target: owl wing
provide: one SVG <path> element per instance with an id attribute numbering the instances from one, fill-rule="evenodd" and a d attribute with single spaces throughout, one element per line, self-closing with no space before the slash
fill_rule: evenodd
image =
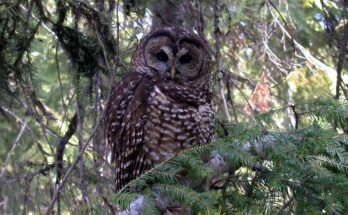
<path id="1" fill-rule="evenodd" d="M 113 88 L 106 108 L 106 132 L 108 145 L 112 150 L 111 156 L 113 161 L 116 161 L 116 191 L 118 191 L 127 183 L 141 174 L 152 166 L 152 162 L 143 151 L 141 146 L 144 144 L 144 124 L 147 118 L 146 109 L 146 101 L 147 95 L 151 86 L 149 79 L 139 74 L 130 73 L 126 78 Z"/>

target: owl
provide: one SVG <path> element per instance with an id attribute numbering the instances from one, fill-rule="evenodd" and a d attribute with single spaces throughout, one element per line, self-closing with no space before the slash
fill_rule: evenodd
<path id="1" fill-rule="evenodd" d="M 105 129 L 107 142 L 111 153 L 111 158 L 116 167 L 116 191 L 120 190 L 130 181 L 138 177 L 156 164 L 168 160 L 181 150 L 210 143 L 213 137 L 214 115 L 210 78 L 211 58 L 207 44 L 203 38 L 191 31 L 174 27 L 165 27 L 151 32 L 141 40 L 138 46 L 133 54 L 129 73 L 126 77 L 112 88 L 106 107 L 105 118 Z"/>

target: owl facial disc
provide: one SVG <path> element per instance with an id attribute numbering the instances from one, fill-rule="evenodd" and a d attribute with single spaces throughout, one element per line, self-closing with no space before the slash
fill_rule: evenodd
<path id="1" fill-rule="evenodd" d="M 195 33 L 191 31 L 179 28 L 169 27 L 168 27 L 150 32 L 140 43 L 132 59 L 131 70 L 154 77 L 172 81 L 177 84 L 191 86 L 193 82 L 199 85 L 206 83 L 209 79 L 210 76 L 211 58 L 208 46 L 205 40 Z"/>

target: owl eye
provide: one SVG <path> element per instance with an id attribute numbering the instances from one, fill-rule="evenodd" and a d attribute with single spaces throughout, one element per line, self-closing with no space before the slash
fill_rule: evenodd
<path id="1" fill-rule="evenodd" d="M 161 52 L 157 52 L 155 55 L 156 59 L 163 62 L 167 62 L 168 61 L 168 57 L 166 53 L 163 51 L 159 51 Z"/>
<path id="2" fill-rule="evenodd" d="M 185 55 L 184 55 L 179 59 L 181 60 L 179 60 L 181 64 L 186 64 L 191 62 L 192 60 L 192 56 L 187 54 Z"/>

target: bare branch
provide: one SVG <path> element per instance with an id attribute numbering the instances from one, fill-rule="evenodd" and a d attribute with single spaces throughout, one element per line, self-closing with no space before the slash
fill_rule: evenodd
<path id="1" fill-rule="evenodd" d="M 221 49 L 220 51 L 221 45 L 221 33 L 219 25 L 220 21 L 220 4 L 219 0 L 215 0 L 213 1 L 214 21 L 214 26 L 215 46 L 215 54 L 216 68 L 220 90 L 219 93 L 222 101 L 224 113 L 227 118 L 228 122 L 230 122 L 231 118 L 228 109 L 227 102 L 225 96 L 224 88 L 224 84 L 222 75 L 223 69 L 221 58 Z"/>
<path id="2" fill-rule="evenodd" d="M 20 131 L 17 136 L 13 144 L 12 143 L 12 147 L 8 153 L 1 169 L 0 174 L 0 182 L 2 178 L 5 170 L 9 162 L 11 157 L 19 142 L 19 141 L 23 134 L 27 126 L 27 124 L 28 120 L 26 120 L 22 126 Z"/>
<path id="3" fill-rule="evenodd" d="M 57 200 L 59 194 L 64 187 L 64 186 L 72 173 L 74 169 L 79 162 L 88 146 L 98 128 L 100 124 L 99 122 L 98 124 L 94 129 L 92 133 L 86 142 L 82 147 L 78 154 L 64 176 L 64 177 L 59 187 L 56 187 L 56 188 L 52 197 L 51 201 L 48 206 L 46 210 L 45 215 L 49 215 L 51 212 Z"/>
<path id="4" fill-rule="evenodd" d="M 77 122 L 78 122 L 77 118 L 77 114 L 75 113 L 69 124 L 68 129 L 65 134 L 58 142 L 56 149 L 55 161 L 56 171 L 56 179 L 55 186 L 58 187 L 60 186 L 60 182 L 63 169 L 63 157 L 66 145 L 70 139 L 74 134 L 76 132 L 77 126 Z M 58 192 L 58 198 L 57 196 L 58 202 L 58 215 L 59 213 L 60 208 L 59 204 L 60 200 L 60 196 Z"/>

